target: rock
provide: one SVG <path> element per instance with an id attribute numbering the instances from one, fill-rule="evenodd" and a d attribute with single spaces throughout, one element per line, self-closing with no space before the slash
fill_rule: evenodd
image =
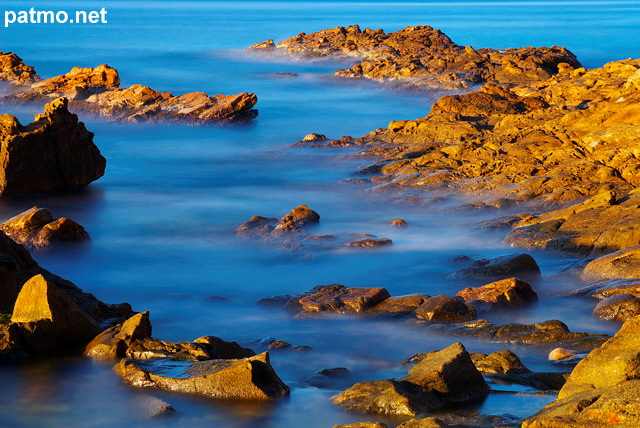
<path id="1" fill-rule="evenodd" d="M 541 391 L 559 391 L 563 386 L 569 376 L 569 373 L 557 372 L 529 372 L 531 373 L 509 374 L 490 374 L 486 377 L 495 383 L 511 385 L 513 384 L 525 386 Z"/>
<path id="2" fill-rule="evenodd" d="M 565 324 L 557 320 L 549 320 L 534 325 L 510 324 L 493 324 L 485 320 L 476 320 L 452 325 L 444 324 L 430 324 L 426 326 L 428 332 L 464 337 L 472 337 L 478 340 L 500 343 L 514 343 L 529 344 L 551 349 L 558 347 L 570 347 L 581 351 L 589 351 L 600 346 L 609 339 L 609 335 L 593 334 L 582 332 L 571 332 Z"/>
<path id="3" fill-rule="evenodd" d="M 517 374 L 530 373 L 531 371 L 525 367 L 517 356 L 512 352 L 508 350 L 500 350 L 487 355 L 486 354 L 474 353 L 470 354 L 474 364 L 479 371 L 484 374 Z"/>
<path id="4" fill-rule="evenodd" d="M 349 410 L 411 416 L 447 405 L 463 403 L 482 399 L 488 395 L 489 388 L 473 364 L 469 355 L 462 344 L 456 343 L 440 351 L 429 353 L 426 358 L 412 368 L 406 376 L 402 378 L 358 383 L 333 398 L 334 403 Z"/>
<path id="5" fill-rule="evenodd" d="M 569 350 L 562 348 L 555 348 L 550 352 L 548 356 L 548 360 L 553 361 L 557 361 L 568 360 L 572 359 L 577 355 L 576 351 Z"/>
<path id="6" fill-rule="evenodd" d="M 314 374 L 305 381 L 306 384 L 317 388 L 336 388 L 340 385 L 346 383 L 352 374 L 350 370 L 344 367 L 336 367 L 338 368 L 324 369 Z"/>
<path id="7" fill-rule="evenodd" d="M 393 296 L 386 299 L 366 311 L 367 314 L 378 315 L 405 316 L 412 313 L 431 297 L 424 294 L 411 294 L 413 295 L 397 296 Z"/>
<path id="8" fill-rule="evenodd" d="M 467 288 L 457 293 L 456 296 L 462 298 L 464 302 L 473 306 L 478 309 L 489 310 L 501 308 L 517 307 L 538 301 L 538 296 L 528 283 L 514 277 L 487 284 L 478 288 Z"/>
<path id="9" fill-rule="evenodd" d="M 323 134 L 314 133 L 310 133 L 305 136 L 301 141 L 306 142 L 319 142 L 327 140 L 326 136 Z"/>
<path id="10" fill-rule="evenodd" d="M 11 318 L 11 322 L 19 326 L 24 340 L 33 351 L 39 354 L 52 352 L 69 347 L 81 346 L 97 335 L 101 330 L 97 322 L 76 303 L 74 299 L 41 275 L 36 275 L 23 285 L 17 297 Z"/>
<path id="11" fill-rule="evenodd" d="M 388 246 L 392 244 L 392 240 L 388 238 L 383 238 L 379 239 L 366 239 L 352 242 L 344 245 L 347 247 L 355 247 L 364 248 L 377 247 Z"/>
<path id="12" fill-rule="evenodd" d="M 619 294 L 614 296 L 608 297 L 600 301 L 592 313 L 601 320 L 614 320 L 623 322 L 630 318 L 640 314 L 640 298 L 629 294 Z"/>
<path id="13" fill-rule="evenodd" d="M 0 362 L 7 363 L 24 360 L 30 357 L 26 350 L 27 346 L 23 341 L 20 330 L 17 324 L 8 324 L 0 322 Z"/>
<path id="14" fill-rule="evenodd" d="M 89 68 L 75 67 L 68 73 L 48 79 L 38 81 L 31 85 L 31 91 L 42 95 L 46 95 L 53 98 L 66 97 L 73 99 L 83 100 L 87 98 L 91 95 L 118 88 L 120 84 L 119 72 L 105 64 L 93 68 Z"/>
<path id="15" fill-rule="evenodd" d="M 141 397 L 137 397 L 137 402 L 142 419 L 148 420 L 167 416 L 175 413 L 175 409 L 168 403 L 162 400 L 152 396 L 145 395 Z"/>
<path id="16" fill-rule="evenodd" d="M 637 351 L 640 338 L 640 315 L 627 320 L 615 336 L 600 347 L 591 351 L 587 357 L 578 363 L 564 386 L 560 391 L 557 399 L 532 416 L 523 421 L 523 428 L 544 427 L 599 426 L 606 424 L 616 424 L 622 426 L 636 426 L 640 421 L 638 403 L 640 399 L 640 382 L 637 378 L 639 364 Z"/>
<path id="17" fill-rule="evenodd" d="M 442 295 L 429 298 L 419 307 L 415 311 L 416 317 L 427 320 L 431 322 L 444 322 L 448 323 L 472 320 L 476 318 L 476 310 L 471 306 L 464 303 L 457 299 Z"/>
<path id="18" fill-rule="evenodd" d="M 35 72 L 34 67 L 25 65 L 22 59 L 17 55 L 11 52 L 5 53 L 0 51 L 0 82 L 7 82 L 13 84 L 28 84 L 39 79 L 39 77 Z"/>
<path id="19" fill-rule="evenodd" d="M 147 360 L 123 359 L 115 366 L 115 370 L 127 384 L 136 387 L 150 387 L 185 393 L 202 395 L 219 399 L 274 401 L 289 395 L 289 389 L 280 379 L 271 366 L 268 353 L 263 353 L 249 358 L 230 360 L 216 360 L 184 362 L 163 358 Z"/>
<path id="20" fill-rule="evenodd" d="M 428 417 L 421 419 L 413 419 L 402 423 L 396 428 L 448 428 L 452 426 L 442 421 L 441 419 L 433 417 Z"/>
<path id="21" fill-rule="evenodd" d="M 283 217 L 271 233 L 272 236 L 285 235 L 291 233 L 301 232 L 304 231 L 304 227 L 310 224 L 319 223 L 320 217 L 318 213 L 310 209 L 305 205 L 300 205 L 292 210 L 291 212 Z"/>
<path id="22" fill-rule="evenodd" d="M 85 229 L 78 223 L 65 217 L 55 220 L 49 210 L 35 206 L 34 207 L 8 220 L 0 225 L 0 229 L 15 241 L 28 247 L 36 251 L 43 251 L 51 249 L 56 243 L 83 242 L 91 239 Z"/>
<path id="23" fill-rule="evenodd" d="M 391 225 L 395 227 L 405 227 L 407 226 L 407 222 L 405 220 L 398 218 L 399 219 L 395 219 L 389 223 L 391 224 Z"/>
<path id="24" fill-rule="evenodd" d="M 249 221 L 245 222 L 236 229 L 237 236 L 245 239 L 258 238 L 263 238 L 269 236 L 274 229 L 276 224 L 278 223 L 278 219 L 274 218 L 268 218 L 260 216 L 252 216 Z"/>
<path id="25" fill-rule="evenodd" d="M 3 166 L 0 170 L 0 194 L 12 194 L 31 193 L 78 189 L 101 177 L 104 173 L 106 162 L 93 142 L 93 134 L 85 129 L 83 122 L 78 122 L 77 115 L 69 113 L 67 108 L 68 102 L 66 98 L 60 98 L 45 105 L 45 113 L 36 115 L 33 123 L 23 127 L 13 115 L 0 115 L 0 133 L 4 142 L 0 151 L 0 159 Z M 33 175 L 34 169 L 40 173 Z"/>
<path id="26" fill-rule="evenodd" d="M 617 278 L 640 278 L 640 245 L 627 248 L 598 258 L 589 263 L 584 269 L 582 276 L 583 281 L 592 281 L 607 280 Z"/>
<path id="27" fill-rule="evenodd" d="M 112 359 L 125 357 L 129 348 L 135 341 L 150 338 L 152 333 L 152 327 L 149 318 L 149 311 L 136 314 L 123 323 L 115 326 L 104 331 L 94 338 L 85 348 L 85 355 L 95 358 L 104 359 Z"/>
<path id="28" fill-rule="evenodd" d="M 333 426 L 333 428 L 387 428 L 389 427 L 385 424 L 380 422 L 355 422 L 357 423 L 347 424 L 338 424 Z"/>
<path id="29" fill-rule="evenodd" d="M 430 88 L 458 89 L 482 82 L 491 81 L 511 83 L 545 79 L 556 73 L 561 62 L 576 67 L 580 66 L 574 55 L 563 48 L 526 48 L 497 50 L 485 48 L 479 50 L 458 45 L 440 31 L 427 26 L 414 26 L 390 33 L 381 30 L 361 29 L 356 25 L 347 27 L 338 27 L 307 34 L 303 33 L 275 44 L 270 40 L 253 45 L 249 49 L 267 54 L 285 53 L 307 57 L 339 57 L 354 58 L 359 62 L 352 67 L 334 72 L 338 76 L 344 78 L 365 78 L 410 88 Z"/>
<path id="30" fill-rule="evenodd" d="M 297 351 L 295 352 L 304 351 L 308 351 L 313 349 L 307 346 L 294 346 L 286 341 L 278 340 L 272 337 L 260 340 L 256 343 L 258 347 L 264 350 L 271 351 Z"/>
<path id="31" fill-rule="evenodd" d="M 234 341 L 229 342 L 215 336 L 203 336 L 195 340 L 194 343 L 204 345 L 204 347 L 211 357 L 215 359 L 237 359 L 251 357 L 255 355 L 254 351 L 248 348 L 243 347 Z"/>
<path id="32" fill-rule="evenodd" d="M 386 299 L 390 296 L 387 290 L 383 288 L 352 287 L 348 288 L 339 284 L 334 284 L 330 285 L 323 285 L 317 286 L 307 292 L 293 298 L 287 303 L 286 308 L 295 313 L 313 313 L 326 312 L 349 313 L 360 313 L 375 306 Z"/>
<path id="33" fill-rule="evenodd" d="M 505 278 L 516 277 L 529 281 L 534 281 L 539 279 L 541 275 L 539 267 L 534 259 L 528 254 L 513 254 L 496 257 L 489 259 L 483 259 L 477 260 L 455 272 L 451 277 L 457 279 L 482 280 L 500 280 Z"/>

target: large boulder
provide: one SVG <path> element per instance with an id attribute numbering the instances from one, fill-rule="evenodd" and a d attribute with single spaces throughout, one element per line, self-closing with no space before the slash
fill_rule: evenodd
<path id="1" fill-rule="evenodd" d="M 455 279 L 475 280 L 479 281 L 490 280 L 496 281 L 512 277 L 516 277 L 521 278 L 527 281 L 534 281 L 540 279 L 541 273 L 538 265 L 533 257 L 525 253 L 500 256 L 488 259 L 479 259 L 460 269 L 451 275 Z"/>
<path id="2" fill-rule="evenodd" d="M 113 358 L 124 358 L 128 349 L 135 341 L 150 338 L 152 333 L 152 327 L 149 318 L 149 312 L 147 311 L 133 316 L 123 323 L 110 328 L 97 335 L 85 348 L 85 355 L 96 358 L 104 359 Z"/>
<path id="3" fill-rule="evenodd" d="M 470 356 L 461 343 L 456 343 L 444 349 L 427 354 L 424 359 L 414 366 L 404 378 L 361 382 L 332 398 L 334 403 L 349 410 L 397 415 L 407 415 L 411 416 L 447 405 L 453 405 L 483 399 L 489 394 L 489 388 L 473 363 Z"/>
<path id="4" fill-rule="evenodd" d="M 477 308 L 489 310 L 503 308 L 516 307 L 532 303 L 538 300 L 538 296 L 532 288 L 530 284 L 514 277 L 494 282 L 477 288 L 470 287 L 458 292 L 456 296 L 462 298 L 464 302 Z"/>
<path id="5" fill-rule="evenodd" d="M 592 313 L 601 320 L 614 320 L 623 322 L 630 318 L 640 314 L 640 298 L 636 296 L 628 294 L 619 294 L 606 298 L 600 301 Z"/>
<path id="6" fill-rule="evenodd" d="M 416 317 L 422 319 L 437 323 L 440 322 L 452 323 L 471 320 L 475 319 L 477 314 L 475 308 L 457 299 L 442 295 L 434 296 L 428 299 L 414 311 Z"/>
<path id="7" fill-rule="evenodd" d="M 582 279 L 586 281 L 594 281 L 607 280 L 617 278 L 640 278 L 640 244 L 632 247 L 626 248 L 597 258 L 585 266 L 582 276 Z"/>
<path id="8" fill-rule="evenodd" d="M 268 353 L 263 353 L 249 358 L 230 360 L 180 361 L 164 358 L 144 360 L 128 359 L 122 359 L 115 367 L 116 372 L 120 375 L 127 384 L 136 387 L 150 387 L 185 393 L 202 395 L 219 399 L 230 399 L 272 401 L 282 398 L 289 394 L 289 389 L 280 379 L 271 366 Z"/>
<path id="9" fill-rule="evenodd" d="M 578 363 L 564 386 L 560 391 L 557 399 L 532 416 L 523 421 L 523 428 L 559 428 L 581 426 L 597 426 L 612 425 L 630 427 L 640 425 L 640 355 L 638 351 L 640 344 L 640 315 L 627 320 L 615 336 L 600 347 L 590 352 L 588 356 Z"/>
<path id="10" fill-rule="evenodd" d="M 99 333 L 101 329 L 97 321 L 81 308 L 73 298 L 46 279 L 41 275 L 36 275 L 26 282 L 22 287 L 17 297 L 11 318 L 11 322 L 18 325 L 23 332 L 23 338 L 29 347 L 37 353 L 43 353 L 52 352 L 67 347 L 71 348 L 85 344 Z"/>
<path id="11" fill-rule="evenodd" d="M 91 239 L 89 235 L 83 227 L 75 221 L 65 217 L 54 220 L 51 213 L 48 209 L 35 206 L 34 207 L 0 224 L 0 229 L 4 232 L 16 242 L 24 245 L 36 251 L 43 251 L 51 249 L 55 244 L 60 243 L 85 242 Z"/>
<path id="12" fill-rule="evenodd" d="M 59 98 L 45 105 L 44 113 L 36 115 L 34 122 L 25 126 L 21 125 L 17 118 L 8 114 L 0 115 L 0 135 L 3 141 L 0 152 L 0 194 L 17 194 L 47 192 L 82 188 L 103 175 L 107 162 L 93 142 L 93 133 L 89 132 L 75 114 L 69 112 L 67 98 Z"/>

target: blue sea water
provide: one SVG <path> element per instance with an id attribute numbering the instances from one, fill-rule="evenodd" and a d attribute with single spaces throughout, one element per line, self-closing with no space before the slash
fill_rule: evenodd
<path id="1" fill-rule="evenodd" d="M 446 279 L 456 267 L 449 260 L 460 254 L 483 257 L 515 252 L 501 244 L 499 234 L 480 233 L 471 226 L 482 217 L 444 215 L 439 211 L 393 203 L 395 194 L 368 192 L 365 186 L 341 182 L 364 162 L 339 157 L 348 151 L 281 150 L 311 131 L 334 137 L 362 135 L 391 121 L 426 116 L 435 97 L 394 91 L 366 83 L 346 84 L 323 78 L 343 64 L 254 57 L 243 52 L 244 47 L 269 38 L 279 40 L 304 32 L 350 24 L 393 31 L 411 25 L 430 25 L 443 31 L 459 44 L 495 48 L 560 45 L 569 48 L 587 68 L 598 67 L 609 61 L 638 56 L 637 30 L 640 26 L 640 5 L 635 1 L 152 1 L 4 1 L 0 10 L 107 10 L 107 24 L 23 24 L 0 28 L 0 50 L 16 52 L 44 78 L 61 74 L 76 66 L 92 67 L 105 63 L 119 70 L 123 86 L 140 83 L 161 91 L 222 93 L 255 92 L 260 114 L 250 125 L 227 127 L 194 127 L 170 125 L 125 125 L 83 118 L 108 163 L 106 175 L 78 194 L 0 200 L 0 221 L 36 205 L 48 207 L 56 217 L 67 216 L 81 223 L 92 236 L 92 246 L 82 250 L 63 250 L 34 256 L 43 266 L 108 302 L 130 301 L 136 311 L 150 310 L 155 337 L 176 342 L 210 334 L 245 343 L 271 336 L 314 349 L 307 353 L 273 353 L 273 365 L 292 390 L 291 398 L 274 405 L 220 402 L 161 392 L 150 393 L 171 403 L 177 411 L 173 418 L 139 422 L 139 399 L 148 392 L 126 388 L 108 364 L 75 359 L 0 368 L 0 426 L 15 427 L 207 426 L 284 428 L 305 425 L 318 428 L 373 418 L 343 412 L 330 404 L 328 398 L 339 391 L 309 387 L 303 381 L 320 369 L 342 366 L 352 369 L 355 381 L 403 375 L 399 363 L 412 354 L 445 347 L 456 339 L 427 336 L 420 328 L 402 323 L 340 317 L 316 320 L 293 319 L 279 310 L 256 306 L 256 300 L 270 295 L 299 293 L 319 284 L 340 283 L 350 286 L 383 286 L 393 295 L 419 292 L 452 295 L 465 285 Z M 233 229 L 253 215 L 280 217 L 299 204 L 307 204 L 322 215 L 316 232 L 345 236 L 355 232 L 393 238 L 393 247 L 370 252 L 315 248 L 304 257 L 238 240 Z M 613 332 L 618 326 L 594 320 L 589 302 L 552 299 L 555 290 L 572 285 L 550 278 L 566 263 L 554 255 L 537 253 L 545 278 L 537 287 L 542 301 L 532 308 L 496 317 L 492 321 L 536 322 L 557 317 L 576 331 Z M 492 395 L 476 411 L 527 416 L 553 399 L 552 395 Z M 490 351 L 510 347 L 533 369 L 554 370 L 539 351 L 527 347 L 464 341 L 469 351 Z M 0 112 L 14 114 L 27 124 L 38 108 L 3 105 Z M 392 229 L 387 222 L 400 216 L 410 224 L 406 229 Z M 296 79 L 274 78 L 275 71 L 299 73 Z"/>

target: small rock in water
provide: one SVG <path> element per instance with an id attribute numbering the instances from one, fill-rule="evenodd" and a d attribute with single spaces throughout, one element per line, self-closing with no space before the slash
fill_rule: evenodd
<path id="1" fill-rule="evenodd" d="M 136 398 L 137 404 L 141 411 L 142 419 L 151 419 L 168 416 L 175 413 L 175 409 L 168 403 L 158 398 L 148 395 L 144 395 Z"/>
<path id="2" fill-rule="evenodd" d="M 317 142 L 326 141 L 327 139 L 325 135 L 324 134 L 314 133 L 310 133 L 305 136 L 302 140 L 304 142 Z"/>
<path id="3" fill-rule="evenodd" d="M 405 227 L 407 226 L 407 222 L 405 220 L 398 218 L 399 219 L 395 219 L 389 223 L 391 224 L 391 225 L 395 227 Z"/>
<path id="4" fill-rule="evenodd" d="M 562 348 L 555 348 L 549 353 L 548 358 L 549 361 L 554 361 L 567 360 L 571 359 L 577 355 L 578 353 L 574 351 Z"/>
<path id="5" fill-rule="evenodd" d="M 392 245 L 392 240 L 388 238 L 381 238 L 379 239 L 366 239 L 352 242 L 344 245 L 347 247 L 370 248 L 376 247 L 380 247 Z"/>

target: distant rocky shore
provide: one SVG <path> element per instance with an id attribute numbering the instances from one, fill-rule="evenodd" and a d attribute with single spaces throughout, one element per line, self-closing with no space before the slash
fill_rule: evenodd
<path id="1" fill-rule="evenodd" d="M 59 97 L 66 97 L 69 101 L 70 107 L 76 112 L 124 122 L 178 122 L 190 124 L 210 124 L 243 123 L 256 117 L 258 113 L 254 107 L 257 102 L 256 94 L 244 93 L 233 95 L 216 95 L 210 96 L 203 92 L 193 92 L 177 96 L 169 92 L 159 92 L 147 86 L 136 84 L 128 88 L 120 88 L 120 78 L 117 70 L 104 64 L 93 68 L 74 67 L 69 73 L 43 80 L 35 72 L 33 67 L 25 65 L 22 59 L 13 53 L 0 53 L 0 81 L 9 85 L 0 95 L 0 103 L 36 103 L 43 104 Z"/>

